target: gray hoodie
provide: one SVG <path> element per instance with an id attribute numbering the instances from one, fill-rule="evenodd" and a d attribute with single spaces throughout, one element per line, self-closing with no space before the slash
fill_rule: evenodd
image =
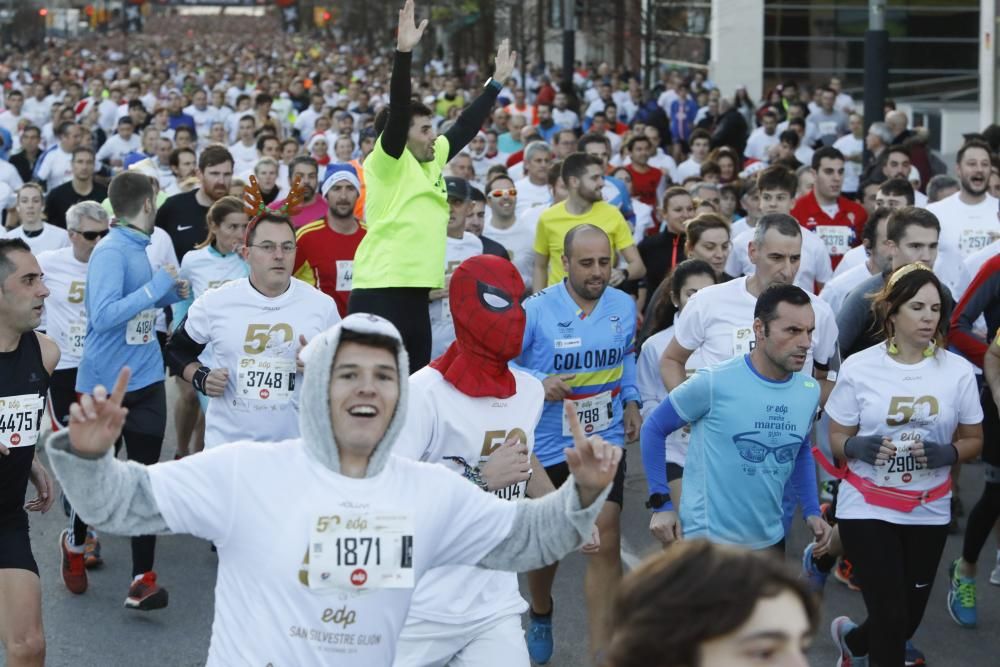
<path id="1" fill-rule="evenodd" d="M 68 429 L 49 437 L 47 448 L 53 470 L 74 508 L 94 528 L 111 533 L 127 535 L 168 534 L 172 532 L 158 507 L 146 465 L 116 460 L 111 449 L 99 458 L 83 458 L 70 450 Z M 590 537 L 592 526 L 610 489 L 610 484 L 589 507 L 583 509 L 572 476 L 557 492 L 538 500 L 523 500 L 518 503 L 515 521 L 508 535 L 477 564 L 483 567 L 520 572 L 548 565 L 560 559 Z M 312 340 L 302 352 L 305 367 L 299 415 L 303 448 L 318 464 L 339 475 L 340 465 L 329 409 L 330 374 L 342 331 L 346 329 L 360 333 L 380 333 L 398 340 L 397 362 L 399 368 L 408 368 L 408 359 L 398 331 L 387 321 L 374 315 L 354 314 Z M 400 388 L 397 406 L 386 432 L 371 454 L 366 476 L 373 477 L 383 470 L 404 425 L 408 400 L 408 376 L 400 373 Z M 442 508 L 442 513 L 460 512 L 461 508 Z"/>

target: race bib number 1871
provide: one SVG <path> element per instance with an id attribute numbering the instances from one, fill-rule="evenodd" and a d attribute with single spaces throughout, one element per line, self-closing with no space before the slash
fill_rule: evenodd
<path id="1" fill-rule="evenodd" d="M 353 590 L 387 588 L 413 588 L 415 582 L 412 563 L 413 535 L 413 520 L 410 514 L 383 514 L 358 512 L 319 516 L 311 528 L 309 550 L 309 581 L 311 587 Z"/>

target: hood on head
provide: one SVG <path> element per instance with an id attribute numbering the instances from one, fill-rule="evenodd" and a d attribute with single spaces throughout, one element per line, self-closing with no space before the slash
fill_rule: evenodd
<path id="1" fill-rule="evenodd" d="M 385 433 L 374 449 L 369 460 L 366 477 L 376 476 L 384 467 L 393 445 L 405 422 L 408 399 L 408 356 L 400 334 L 393 324 L 379 316 L 360 313 L 350 315 L 335 326 L 314 337 L 300 353 L 305 366 L 300 398 L 299 420 L 301 435 L 306 451 L 333 472 L 340 473 L 340 460 L 331 420 L 329 391 L 332 366 L 344 329 L 359 333 L 380 334 L 395 339 L 398 343 L 396 358 L 400 385 L 397 405 Z"/>

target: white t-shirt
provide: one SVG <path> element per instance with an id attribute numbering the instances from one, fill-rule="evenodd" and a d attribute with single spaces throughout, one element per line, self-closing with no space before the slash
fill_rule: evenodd
<path id="1" fill-rule="evenodd" d="M 962 260 L 975 252 L 988 246 L 1000 236 L 1000 221 L 998 221 L 998 200 L 988 194 L 981 203 L 974 205 L 967 205 L 960 200 L 961 191 L 926 207 L 939 219 L 941 227 L 937 260 L 933 269 L 939 278 L 956 294 L 960 294 L 962 285 Z"/>
<path id="2" fill-rule="evenodd" d="M 429 312 L 431 324 L 432 342 L 432 349 L 431 358 L 436 358 L 445 352 L 448 347 L 455 339 L 454 325 L 450 308 L 450 299 L 446 297 L 429 302 Z M 455 239 L 449 236 L 446 241 L 445 276 L 447 286 L 450 277 L 462 262 L 472 257 L 483 254 L 483 246 L 480 238 L 468 232 L 464 232 L 462 239 Z"/>
<path id="3" fill-rule="evenodd" d="M 300 349 L 299 335 L 304 335 L 307 341 L 341 320 L 334 300 L 324 293 L 292 277 L 289 289 L 279 297 L 269 298 L 257 291 L 245 278 L 226 283 L 196 299 L 188 311 L 185 331 L 197 344 L 212 344 L 211 351 L 218 368 L 229 369 L 229 379 L 223 397 L 210 398 L 206 418 L 205 444 L 208 448 L 235 441 L 251 432 L 257 441 L 277 441 L 299 436 L 298 397 L 301 376 L 296 370 L 296 357 Z"/>
<path id="4" fill-rule="evenodd" d="M 433 567 L 476 564 L 508 535 L 514 523 L 516 504 L 503 502 L 442 467 L 390 456 L 385 468 L 376 476 L 358 479 L 334 473 L 307 454 L 300 439 L 276 443 L 243 442 L 148 468 L 154 500 L 170 530 L 210 540 L 217 546 L 219 559 L 212 636 L 206 665 L 213 667 L 241 664 L 306 665 L 331 664 L 361 667 L 391 665 L 415 584 Z M 310 575 L 305 559 L 322 517 L 329 527 L 333 517 L 365 518 L 369 528 L 361 534 L 370 546 L 379 537 L 379 555 L 389 572 L 412 573 L 413 583 L 405 588 L 336 588 L 317 573 Z M 334 572 L 341 575 L 356 563 L 351 579 L 369 578 L 376 550 L 352 545 L 327 533 L 331 561 L 337 546 L 344 545 L 343 565 Z M 404 564 L 391 533 L 373 531 L 379 517 L 391 517 L 402 530 L 394 535 L 412 550 L 403 567 L 390 567 L 386 561 Z"/>
<path id="5" fill-rule="evenodd" d="M 972 365 L 961 356 L 939 349 L 934 357 L 922 359 L 918 364 L 901 364 L 889 356 L 883 343 L 856 353 L 843 362 L 834 388 L 824 408 L 832 420 L 844 426 L 859 426 L 858 435 L 880 435 L 890 437 L 898 448 L 915 440 L 925 440 L 940 444 L 951 443 L 958 425 L 981 423 L 983 415 Z M 950 521 L 950 493 L 942 498 L 919 506 L 908 513 L 868 504 L 852 484 L 844 483 L 840 485 L 836 514 L 838 519 L 875 519 L 897 524 L 945 525 Z M 853 473 L 879 484 L 914 491 L 933 489 L 945 481 L 950 473 L 950 466 L 927 471 L 918 468 L 911 456 L 900 453 L 886 465 L 876 467 L 857 459 L 849 459 L 848 464 Z"/>
<path id="6" fill-rule="evenodd" d="M 634 242 L 638 245 L 645 237 L 649 229 L 653 227 L 655 223 L 653 217 L 653 207 L 635 198 L 631 198 L 631 202 L 633 213 L 635 217 L 635 222 L 633 230 L 633 236 Z"/>
<path id="7" fill-rule="evenodd" d="M 700 350 L 703 356 L 703 367 L 711 366 L 751 351 L 755 340 L 752 328 L 756 298 L 748 292 L 746 285 L 747 277 L 740 277 L 727 282 L 707 287 L 697 292 L 690 300 L 685 308 L 683 317 L 678 320 L 675 326 L 675 337 L 680 345 L 686 349 L 695 351 Z M 809 292 L 810 299 L 814 310 L 816 328 L 813 334 L 812 343 L 803 371 L 811 372 L 813 361 L 826 365 L 834 354 L 838 333 L 835 317 L 827 304 Z"/>
<path id="8" fill-rule="evenodd" d="M 730 231 L 731 238 L 735 240 L 738 236 L 747 231 L 756 228 L 751 226 L 747 223 L 748 217 L 742 217 L 732 223 Z"/>
<path id="9" fill-rule="evenodd" d="M 195 130 L 199 140 L 205 139 L 209 136 L 212 124 L 218 119 L 218 109 L 210 105 L 206 105 L 205 110 L 200 110 L 192 104 L 184 108 L 183 112 L 192 117 L 195 123 Z"/>
<path id="10" fill-rule="evenodd" d="M 234 173 L 240 173 L 252 171 L 259 158 L 255 144 L 247 146 L 240 142 L 236 142 L 228 148 L 234 159 Z"/>
<path id="11" fill-rule="evenodd" d="M 405 431 L 408 437 L 394 446 L 393 456 L 440 464 L 460 475 L 465 470 L 458 464 L 443 457 L 460 457 L 473 467 L 486 461 L 493 449 L 502 444 L 509 435 L 517 433 L 531 452 L 534 446 L 534 434 L 544 403 L 544 389 L 540 381 L 523 371 L 511 369 L 516 381 L 516 393 L 508 398 L 471 397 L 457 390 L 435 369 L 426 366 L 410 377 L 410 400 Z M 528 607 L 519 592 L 516 574 L 464 566 L 432 569 L 421 581 L 413 595 L 408 622 L 428 621 L 458 625 L 522 612 Z M 498 498 L 515 501 L 526 497 L 526 481 L 493 492 Z"/>
<path id="12" fill-rule="evenodd" d="M 816 233 L 802 227 L 803 242 L 799 268 L 793 283 L 810 293 L 814 293 L 816 282 L 824 284 L 832 279 L 833 275 L 830 258 L 825 245 Z M 755 266 L 750 262 L 748 248 L 754 236 L 755 228 L 749 228 L 734 238 L 726 265 L 726 273 L 733 276 L 748 275 L 755 273 Z"/>
<path id="13" fill-rule="evenodd" d="M 192 250 L 185 254 L 180 267 L 180 278 L 190 280 L 192 298 L 197 299 L 209 290 L 231 281 L 246 277 L 248 270 L 246 263 L 239 254 L 235 252 L 223 256 L 209 246 Z"/>
<path id="14" fill-rule="evenodd" d="M 553 122 L 562 129 L 577 129 L 580 125 L 579 116 L 570 109 L 560 110 L 556 108 L 552 108 L 552 114 Z"/>
<path id="15" fill-rule="evenodd" d="M 844 165 L 844 177 L 842 189 L 844 193 L 855 193 L 859 190 L 860 177 L 862 173 L 862 166 L 860 162 L 845 160 Z M 833 147 L 841 151 L 845 157 L 863 153 L 864 143 L 863 138 L 856 138 L 850 133 L 839 138 L 834 142 Z"/>
<path id="16" fill-rule="evenodd" d="M 55 250 L 70 246 L 68 234 L 66 230 L 46 222 L 40 234 L 32 237 L 25 233 L 23 226 L 19 226 L 7 232 L 3 238 L 10 239 L 21 239 L 31 248 L 31 252 L 36 256 L 44 251 Z"/>
<path id="17" fill-rule="evenodd" d="M 530 182 L 529 178 L 525 177 L 515 183 L 517 194 L 516 214 L 519 219 L 525 211 L 535 208 L 545 209 L 552 205 L 552 192 L 547 184 L 539 186 Z"/>
<path id="18" fill-rule="evenodd" d="M 74 256 L 72 246 L 46 251 L 36 255 L 44 276 L 43 280 L 50 293 L 44 304 L 46 333 L 57 343 L 61 354 L 56 370 L 78 368 L 83 349 L 87 325 L 87 316 L 85 302 L 85 292 L 88 264 L 78 261 Z"/>
<path id="19" fill-rule="evenodd" d="M 767 161 L 768 157 L 768 151 L 770 147 L 779 143 L 779 135 L 776 129 L 772 135 L 767 135 L 763 127 L 758 127 L 749 136 L 744 153 L 747 157 L 762 161 Z"/>
<path id="20" fill-rule="evenodd" d="M 838 314 L 848 294 L 858 285 L 871 277 L 867 264 L 857 265 L 833 278 L 830 282 L 826 283 L 819 296 L 829 305 L 833 313 Z"/>
<path id="21" fill-rule="evenodd" d="M 534 253 L 533 246 L 537 223 L 537 216 L 519 216 L 511 227 L 503 229 L 494 226 L 491 221 L 485 222 L 483 235 L 501 244 L 507 250 L 509 258 L 520 274 L 525 284 L 526 289 L 530 289 L 533 277 Z"/>
<path id="22" fill-rule="evenodd" d="M 65 151 L 57 144 L 39 157 L 40 163 L 35 166 L 35 174 L 39 180 L 45 183 L 46 190 L 50 191 L 66 182 L 72 180 L 72 154 Z"/>
<path id="23" fill-rule="evenodd" d="M 165 266 L 178 266 L 178 262 L 172 241 L 168 233 L 159 227 L 154 227 L 151 235 L 150 244 L 146 246 L 146 253 L 154 273 L 159 269 Z M 164 310 L 160 308 L 155 325 L 156 332 L 167 332 Z"/>
<path id="24" fill-rule="evenodd" d="M 141 141 L 139 137 L 134 134 L 126 141 L 116 133 L 108 138 L 98 151 L 95 158 L 98 162 L 103 162 L 124 161 L 124 156 L 131 152 L 141 150 Z"/>
<path id="25" fill-rule="evenodd" d="M 701 163 L 695 162 L 692 158 L 688 158 L 677 167 L 676 174 L 676 178 L 675 182 L 679 185 L 683 183 L 686 178 L 693 176 L 700 177 L 701 169 Z"/>
<path id="26" fill-rule="evenodd" d="M 674 334 L 675 327 L 672 326 L 651 336 L 643 342 L 636 366 L 636 382 L 642 402 L 641 413 L 644 419 L 666 398 L 668 394 L 660 373 L 660 361 Z M 666 462 L 684 466 L 690 438 L 690 429 L 686 426 L 667 435 L 665 443 L 666 447 Z M 696 350 L 689 358 L 685 366 L 689 376 L 696 370 L 705 366 L 700 350 Z M 677 313 L 675 321 L 681 317 L 681 313 Z"/>
<path id="27" fill-rule="evenodd" d="M 867 261 L 868 255 L 863 245 L 859 245 L 847 251 L 843 256 L 837 267 L 833 273 L 833 278 L 837 278 L 847 271 Z"/>

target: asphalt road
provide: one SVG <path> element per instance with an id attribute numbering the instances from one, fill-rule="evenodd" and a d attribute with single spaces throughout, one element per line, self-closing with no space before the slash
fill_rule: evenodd
<path id="1" fill-rule="evenodd" d="M 216 559 L 207 542 L 187 537 L 168 537 L 158 540 L 156 567 L 160 582 L 171 592 L 169 608 L 150 614 L 126 610 L 123 605 L 129 582 L 129 550 L 127 538 L 102 535 L 105 568 L 90 573 L 90 589 L 82 596 L 74 596 L 64 588 L 59 573 L 58 535 L 67 522 L 58 506 L 44 516 L 32 516 L 31 539 L 42 577 L 44 622 L 48 646 L 47 664 L 56 667 L 80 667 L 113 665 L 184 666 L 203 665 L 207 652 L 213 608 Z M 959 555 L 961 536 L 951 536 L 948 542 L 927 612 L 914 641 L 927 654 L 928 664 L 945 667 L 994 667 L 1000 663 L 1000 588 L 986 583 L 996 547 L 991 539 L 984 550 L 979 589 L 979 629 L 967 630 L 954 625 L 946 609 L 947 578 L 945 564 Z M 587 666 L 585 603 L 582 588 L 585 557 L 574 553 L 563 562 L 556 579 L 554 630 L 556 645 L 552 666 Z M 648 515 L 643 506 L 646 493 L 638 447 L 630 447 L 623 526 L 623 547 L 626 563 L 634 563 L 657 548 L 647 530 Z M 831 578 L 824 595 L 822 623 L 809 654 L 812 665 L 835 665 L 837 657 L 828 630 L 830 620 L 844 613 L 859 621 L 865 616 L 861 595 L 850 591 Z M 962 474 L 962 499 L 970 509 L 982 488 L 982 466 L 968 464 Z M 802 522 L 798 522 L 790 539 L 787 560 L 795 567 L 807 538 Z M 173 457 L 175 443 L 170 432 L 162 458 Z"/>

